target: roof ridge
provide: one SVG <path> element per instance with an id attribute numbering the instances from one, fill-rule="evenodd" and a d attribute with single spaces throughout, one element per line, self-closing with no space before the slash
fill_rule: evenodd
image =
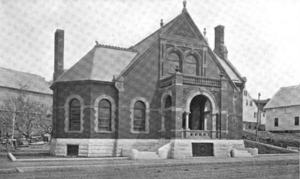
<path id="1" fill-rule="evenodd" d="M 289 86 L 281 87 L 281 89 L 291 88 L 295 88 L 300 87 L 300 83 L 299 85 L 295 85 Z"/>
<path id="2" fill-rule="evenodd" d="M 108 45 L 102 44 L 96 44 L 95 47 L 101 47 L 113 49 L 120 50 L 133 51 L 137 51 L 131 48 L 132 47 L 129 48 L 117 46 Z"/>
<path id="3" fill-rule="evenodd" d="M 40 75 L 27 72 L 15 70 L 13 69 L 2 67 L 0 67 L 1 68 L 6 70 L 15 71 L 13 72 L 23 73 L 36 76 L 41 78 L 45 80 L 46 82 L 46 79 L 42 76 Z"/>

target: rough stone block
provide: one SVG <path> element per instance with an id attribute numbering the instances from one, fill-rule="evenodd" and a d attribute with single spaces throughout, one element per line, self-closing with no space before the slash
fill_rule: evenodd
<path id="1" fill-rule="evenodd" d="M 130 158 L 133 160 L 137 160 L 138 158 L 139 153 L 138 150 L 134 149 L 131 150 Z"/>

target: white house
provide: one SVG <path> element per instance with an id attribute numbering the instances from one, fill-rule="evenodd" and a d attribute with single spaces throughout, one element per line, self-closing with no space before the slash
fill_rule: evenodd
<path id="1" fill-rule="evenodd" d="M 249 93 L 246 88 L 245 88 L 243 92 L 243 130 L 255 130 L 257 125 L 257 121 L 258 105 L 257 100 L 254 100 Z M 259 117 L 258 121 L 260 125 L 265 125 L 266 121 L 266 116 L 265 112 L 262 107 L 263 106 L 269 101 L 267 100 L 260 100 L 259 104 L 260 108 L 259 113 L 260 117 Z"/>
<path id="2" fill-rule="evenodd" d="M 270 131 L 293 132 L 299 132 L 300 130 L 299 124 L 300 108 L 300 85 L 296 85 L 298 86 L 283 87 L 275 94 L 269 102 L 264 108 L 266 111 L 266 130 Z"/>

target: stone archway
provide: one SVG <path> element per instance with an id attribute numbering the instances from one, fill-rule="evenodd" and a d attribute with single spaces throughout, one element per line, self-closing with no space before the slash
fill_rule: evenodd
<path id="1" fill-rule="evenodd" d="M 208 134 L 213 138 L 215 138 L 216 132 L 216 115 L 214 114 L 218 113 L 218 108 L 216 99 L 215 99 L 213 94 L 206 90 L 202 88 L 198 90 L 194 90 L 190 91 L 188 96 L 186 100 L 185 112 L 184 129 L 187 131 L 204 131 Z M 196 116 L 194 121 L 193 117 L 193 112 L 198 109 L 194 109 L 192 108 L 197 108 L 197 103 L 199 108 L 198 112 L 203 115 L 198 117 Z M 210 108 L 206 110 L 205 108 Z M 191 123 L 190 121 L 189 117 L 190 119 L 191 117 Z"/>
<path id="2" fill-rule="evenodd" d="M 203 95 L 196 95 L 192 100 L 190 104 L 189 123 L 189 129 L 194 130 L 204 130 L 211 129 L 211 112 L 212 114 L 211 107 L 211 103 L 207 97 Z"/>

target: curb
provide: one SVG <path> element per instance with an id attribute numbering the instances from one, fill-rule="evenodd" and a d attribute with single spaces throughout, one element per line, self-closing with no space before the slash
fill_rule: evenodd
<path id="1" fill-rule="evenodd" d="M 7 169 L 0 169 L 0 174 L 5 174 L 14 173 L 18 173 L 17 169 L 15 168 L 11 168 Z"/>
<path id="2" fill-rule="evenodd" d="M 168 163 L 146 163 L 124 164 L 113 164 L 91 165 L 87 165 L 81 166 L 83 165 L 69 166 L 52 166 L 30 167 L 16 167 L 17 172 L 24 173 L 37 172 L 41 172 L 48 171 L 46 172 L 57 171 L 62 171 L 83 170 L 112 170 L 137 169 L 149 168 L 164 167 L 186 166 L 204 165 L 217 164 L 227 164 L 238 163 L 249 164 L 256 163 L 256 161 L 250 160 L 230 160 L 228 161 L 212 161 L 208 162 L 202 161 L 176 161 Z M 298 160 L 292 160 L 294 161 L 289 161 L 293 163 L 298 163 Z M 269 161 L 261 161 L 262 164 L 266 162 L 271 162 Z"/>
<path id="3" fill-rule="evenodd" d="M 99 161 L 108 160 L 106 161 L 115 160 L 128 160 L 131 158 L 127 157 L 115 157 L 113 158 L 48 158 L 32 159 L 17 159 L 12 161 L 15 162 L 45 162 L 62 161 L 97 161 L 101 160 Z"/>

